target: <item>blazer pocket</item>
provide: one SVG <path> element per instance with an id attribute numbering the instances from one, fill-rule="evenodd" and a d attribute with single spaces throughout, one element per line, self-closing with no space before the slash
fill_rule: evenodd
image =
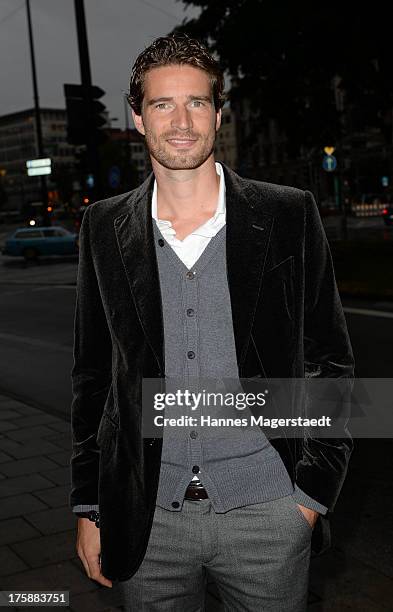
<path id="1" fill-rule="evenodd" d="M 292 277 L 288 280 L 284 280 L 284 299 L 287 312 L 289 318 L 292 322 L 294 319 L 294 297 L 293 293 L 294 293 L 293 281 Z"/>
<path id="2" fill-rule="evenodd" d="M 111 383 L 108 393 L 103 412 L 99 426 L 97 431 L 96 440 L 97 444 L 101 449 L 104 444 L 104 441 L 112 434 L 119 429 L 119 425 L 113 412 L 114 399 L 113 396 L 113 384 Z"/>
<path id="3" fill-rule="evenodd" d="M 286 312 L 287 316 L 292 323 L 295 319 L 294 314 L 294 306 L 295 302 L 294 297 L 294 256 L 291 255 L 281 261 L 265 272 L 262 279 L 262 296 L 265 289 L 269 293 L 269 289 L 278 295 Z"/>
<path id="4" fill-rule="evenodd" d="M 105 412 L 102 416 L 99 427 L 97 432 L 96 439 L 97 446 L 102 450 L 113 435 L 117 432 L 119 428 L 116 422 L 113 421 L 112 417 Z"/>
<path id="5" fill-rule="evenodd" d="M 294 255 L 290 255 L 279 262 L 267 270 L 265 270 L 263 275 L 263 279 L 268 278 L 284 278 L 289 275 L 287 273 L 292 273 L 293 269 L 294 259 Z"/>

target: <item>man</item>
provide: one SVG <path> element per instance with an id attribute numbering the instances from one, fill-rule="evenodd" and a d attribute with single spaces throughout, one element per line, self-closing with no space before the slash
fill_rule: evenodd
<path id="1" fill-rule="evenodd" d="M 333 509 L 342 486 L 353 442 L 346 429 L 340 438 L 320 440 L 309 435 L 298 438 L 235 435 L 233 445 L 225 433 L 221 439 L 187 426 L 176 439 L 142 436 L 142 379 L 171 379 L 175 376 L 254 379 L 319 377 L 353 378 L 354 360 L 336 284 L 328 245 L 312 193 L 299 189 L 243 179 L 225 165 L 214 161 L 214 141 L 220 125 L 224 80 L 218 64 L 199 42 L 180 35 L 156 39 L 138 58 L 133 69 L 128 97 L 136 129 L 144 135 L 154 171 L 137 190 L 92 204 L 86 211 L 81 229 L 74 346 L 72 425 L 73 438 L 71 507 L 79 514 L 77 549 L 88 576 L 109 587 L 117 580 L 128 610 L 202 610 L 207 576 L 213 576 L 227 610 L 303 611 L 306 607 L 310 551 L 321 552 L 329 545 L 328 515 Z"/>

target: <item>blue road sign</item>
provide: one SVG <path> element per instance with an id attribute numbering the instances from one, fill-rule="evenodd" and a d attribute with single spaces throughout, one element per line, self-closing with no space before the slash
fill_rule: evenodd
<path id="1" fill-rule="evenodd" d="M 120 184 L 120 170 L 118 166 L 112 166 L 109 171 L 108 178 L 109 184 L 113 189 L 117 188 Z"/>
<path id="2" fill-rule="evenodd" d="M 331 172 L 335 170 L 337 166 L 337 158 L 332 155 L 324 155 L 322 165 L 324 170 L 328 172 Z"/>
<path id="3" fill-rule="evenodd" d="M 86 184 L 88 188 L 93 188 L 95 183 L 94 176 L 93 174 L 88 174 L 86 180 Z"/>

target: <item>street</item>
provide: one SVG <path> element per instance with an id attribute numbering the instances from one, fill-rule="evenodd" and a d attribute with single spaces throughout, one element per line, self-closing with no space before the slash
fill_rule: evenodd
<path id="1" fill-rule="evenodd" d="M 393 226 L 386 226 L 380 216 L 360 217 L 356 217 L 348 216 L 347 221 L 348 239 L 353 240 L 374 240 L 383 242 L 393 240 Z M 337 216 L 329 216 L 323 217 L 323 223 L 329 240 L 341 239 L 341 226 L 342 218 L 338 214 Z"/>

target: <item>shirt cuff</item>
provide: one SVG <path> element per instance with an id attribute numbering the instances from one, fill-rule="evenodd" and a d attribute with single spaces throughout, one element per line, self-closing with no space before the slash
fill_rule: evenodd
<path id="1" fill-rule="evenodd" d="M 295 483 L 294 488 L 295 489 L 292 495 L 295 501 L 301 505 L 318 512 L 324 515 L 328 512 L 328 507 L 324 506 L 314 499 L 310 497 L 301 490 Z"/>
<path id="2" fill-rule="evenodd" d="M 80 504 L 82 505 L 78 505 L 71 508 L 74 513 L 79 512 L 88 512 L 92 510 L 99 511 L 99 507 L 100 506 L 96 505 Z"/>

